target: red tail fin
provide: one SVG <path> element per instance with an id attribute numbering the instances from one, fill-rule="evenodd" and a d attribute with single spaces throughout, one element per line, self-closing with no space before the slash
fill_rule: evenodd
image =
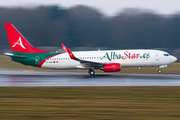
<path id="1" fill-rule="evenodd" d="M 11 23 L 4 23 L 7 34 L 10 44 L 12 51 L 20 52 L 25 53 L 45 53 L 49 51 L 46 51 L 34 48 L 21 34 Z"/>

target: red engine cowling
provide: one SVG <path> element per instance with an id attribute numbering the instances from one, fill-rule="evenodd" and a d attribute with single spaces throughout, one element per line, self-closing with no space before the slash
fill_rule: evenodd
<path id="1" fill-rule="evenodd" d="M 104 72 L 111 72 L 120 71 L 121 70 L 121 66 L 120 63 L 111 63 L 107 64 L 104 64 Z"/>

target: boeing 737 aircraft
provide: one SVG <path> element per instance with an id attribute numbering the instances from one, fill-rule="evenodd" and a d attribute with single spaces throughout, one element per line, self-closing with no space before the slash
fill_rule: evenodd
<path id="1" fill-rule="evenodd" d="M 156 66 L 159 67 L 158 72 L 161 73 L 161 72 L 160 68 L 167 67 L 167 65 L 172 63 L 176 61 L 178 59 L 166 52 L 158 50 L 139 49 L 135 50 L 114 50 L 92 51 L 81 51 L 71 52 L 69 48 L 64 46 L 65 45 L 61 44 L 63 48 L 64 52 L 50 52 L 34 48 L 21 34 L 11 23 L 4 23 L 5 27 L 10 44 L 12 51 L 12 53 L 5 53 L 5 55 L 10 56 L 12 60 L 13 61 L 21 63 L 25 65 L 29 65 L 37 67 L 53 69 L 83 69 L 88 70 L 89 75 L 93 75 L 95 74 L 94 69 L 99 69 L 105 71 L 103 72 L 108 72 L 121 71 L 121 68 L 126 67 L 152 67 Z"/>

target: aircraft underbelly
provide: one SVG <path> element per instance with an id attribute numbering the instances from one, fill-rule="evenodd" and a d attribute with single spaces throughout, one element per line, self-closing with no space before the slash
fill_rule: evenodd
<path id="1" fill-rule="evenodd" d="M 124 60 L 126 61 L 121 61 L 120 63 L 122 67 L 152 67 L 152 61 L 150 60 Z"/>

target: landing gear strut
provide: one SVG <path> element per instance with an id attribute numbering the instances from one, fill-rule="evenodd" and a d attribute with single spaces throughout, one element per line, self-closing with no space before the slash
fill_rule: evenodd
<path id="1" fill-rule="evenodd" d="M 159 73 L 163 72 L 160 70 L 160 66 L 158 72 Z"/>
<path id="2" fill-rule="evenodd" d="M 95 73 L 93 69 L 89 69 L 88 73 L 89 73 L 92 77 Z"/>

